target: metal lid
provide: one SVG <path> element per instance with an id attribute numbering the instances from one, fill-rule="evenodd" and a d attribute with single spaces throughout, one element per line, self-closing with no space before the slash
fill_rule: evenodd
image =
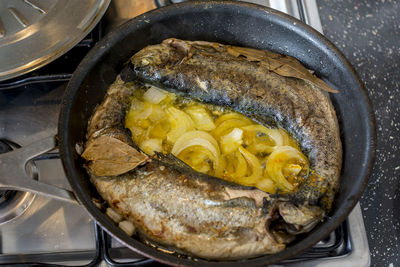
<path id="1" fill-rule="evenodd" d="M 36 69 L 52 61 L 62 55 L 75 45 L 89 33 L 98 22 L 105 12 L 111 0 L 39 0 L 1 0 L 0 6 L 0 81 L 12 78 Z"/>

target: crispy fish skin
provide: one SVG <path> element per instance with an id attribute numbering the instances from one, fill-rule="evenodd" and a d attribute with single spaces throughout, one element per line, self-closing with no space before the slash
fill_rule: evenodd
<path id="1" fill-rule="evenodd" d="M 165 246 L 172 246 L 186 253 L 207 259 L 238 259 L 279 252 L 286 246 L 277 242 L 269 232 L 267 227 L 271 218 L 272 208 L 266 213 L 261 206 L 255 204 L 268 195 L 258 190 L 248 189 L 249 195 L 256 196 L 257 201 L 249 197 L 236 197 L 234 192 L 238 194 L 247 195 L 243 188 L 210 178 L 206 179 L 197 174 L 193 175 L 166 167 L 159 162 L 153 161 L 144 167 L 135 169 L 131 172 L 115 178 L 91 176 L 91 179 L 101 196 L 125 217 L 132 221 L 142 235 Z"/>
<path id="2" fill-rule="evenodd" d="M 249 116 L 264 124 L 268 124 L 275 121 L 290 132 L 299 142 L 303 151 L 309 156 L 314 172 L 298 191 L 289 197 L 300 205 L 319 205 L 329 212 L 336 193 L 339 187 L 339 179 L 342 160 L 342 149 L 337 118 L 335 111 L 327 95 L 311 84 L 296 78 L 284 77 L 266 69 L 262 64 L 229 54 L 226 46 L 220 44 L 200 41 L 186 41 L 175 39 L 168 39 L 159 44 L 146 47 L 134 55 L 131 59 L 131 76 L 146 82 L 158 85 L 168 90 L 182 92 L 200 100 L 218 105 L 228 106 Z"/>

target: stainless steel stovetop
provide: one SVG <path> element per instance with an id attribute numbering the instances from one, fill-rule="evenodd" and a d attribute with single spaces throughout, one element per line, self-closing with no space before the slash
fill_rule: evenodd
<path id="1" fill-rule="evenodd" d="M 73 204 L 30 193 L 16 192 L 1 192 L 0 197 L 0 264 L 43 263 L 50 263 L 64 265 L 91 265 L 116 266 L 120 263 L 135 263 L 145 265 L 152 262 L 124 247 L 96 226 L 83 208 Z M 66 86 L 66 81 L 72 75 L 61 68 L 61 72 L 30 75 L 0 83 L 0 153 L 25 147 L 48 136 L 55 135 L 57 130 L 57 122 L 61 99 Z M 364 224 L 359 204 L 357 204 L 347 220 L 326 239 L 320 242 L 310 250 L 296 258 L 273 266 L 369 266 L 370 256 Z M 64 60 L 70 64 L 71 59 L 85 54 L 96 41 L 96 36 L 102 35 L 102 30 L 108 31 L 125 20 L 162 5 L 182 2 L 177 0 L 143 0 L 139 1 L 120 0 L 112 2 L 102 23 L 103 27 L 99 27 L 59 62 L 54 64 L 64 65 Z M 52 184 L 63 188 L 70 189 L 56 149 L 38 157 L 28 165 L 27 172 L 34 178 L 42 182 Z M 304 21 L 322 33 L 322 29 L 315 0 L 269 0 L 248 1 L 278 9 Z M 0 178 L 13 174 L 12 170 L 2 168 L 0 155 Z"/>

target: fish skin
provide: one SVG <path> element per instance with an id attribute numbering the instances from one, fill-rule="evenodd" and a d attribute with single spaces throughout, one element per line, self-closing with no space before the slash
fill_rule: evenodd
<path id="1" fill-rule="evenodd" d="M 101 135 L 112 136 L 136 148 L 128 131 L 124 126 L 124 117 L 129 106 L 134 89 L 143 87 L 142 83 L 150 83 L 174 92 L 180 92 L 202 101 L 230 107 L 253 118 L 266 125 L 270 125 L 276 121 L 301 141 L 302 150 L 308 152 L 316 173 L 326 179 L 310 179 L 293 195 L 271 195 L 260 190 L 231 183 L 199 173 L 195 173 L 184 163 L 158 155 L 152 162 L 120 176 L 108 177 L 98 177 L 88 170 L 91 181 L 108 204 L 134 223 L 141 235 L 162 245 L 172 246 L 186 253 L 209 259 L 232 259 L 247 258 L 270 253 L 277 253 L 285 248 L 284 239 L 291 240 L 290 236 L 309 231 L 321 220 L 330 207 L 335 192 L 338 188 L 338 175 L 341 163 L 341 147 L 335 113 L 328 97 L 312 86 L 294 78 L 282 77 L 259 68 L 256 62 L 251 62 L 215 50 L 215 45 L 204 42 L 192 43 L 173 39 L 145 48 L 132 57 L 131 62 L 111 86 L 102 104 L 98 106 L 89 122 L 86 146 Z M 270 228 L 270 222 L 279 216 L 281 220 L 279 232 L 286 228 L 286 234 L 280 238 L 275 230 Z M 332 152 L 336 162 L 327 157 Z M 313 122 L 320 127 L 312 127 Z M 197 215 L 200 209 L 203 216 Z M 299 218 L 303 214 L 308 217 Z M 330 169 L 324 169 L 331 164 Z"/>
<path id="2" fill-rule="evenodd" d="M 258 62 L 253 62 L 241 57 L 236 57 L 228 53 L 226 47 L 220 44 L 201 41 L 185 41 L 172 38 L 164 41 L 160 44 L 146 47 L 133 56 L 129 67 L 132 72 L 131 76 L 174 92 L 182 92 L 198 100 L 218 105 L 228 106 L 253 118 L 265 125 L 271 125 L 271 121 L 275 121 L 288 131 L 299 141 L 301 148 L 308 156 L 314 172 L 296 192 L 288 197 L 299 205 L 319 205 L 328 213 L 331 208 L 335 195 L 339 188 L 339 179 L 342 161 L 342 149 L 338 123 L 334 108 L 327 95 L 315 86 L 299 79 L 281 76 L 267 70 Z"/>
<path id="3" fill-rule="evenodd" d="M 236 259 L 253 257 L 266 254 L 276 253 L 285 249 L 285 244 L 277 242 L 269 230 L 268 226 L 277 207 L 276 203 L 266 206 L 262 204 L 271 198 L 268 194 L 260 190 L 235 184 L 213 177 L 193 171 L 190 167 L 171 155 L 158 154 L 151 162 L 122 175 L 109 177 L 95 175 L 90 168 L 86 168 L 91 180 L 101 197 L 113 208 L 134 224 L 140 235 L 146 239 L 160 244 L 164 246 L 170 246 L 187 254 L 208 259 Z M 123 129 L 124 115 L 129 105 L 131 96 L 135 90 L 143 86 L 139 83 L 132 83 L 126 84 L 118 76 L 116 81 L 112 84 L 103 102 L 98 106 L 89 122 L 86 147 L 97 138 L 104 135 L 111 136 L 134 146 L 127 130 Z"/>
<path id="4" fill-rule="evenodd" d="M 98 106 L 96 108 L 91 118 L 89 119 L 86 136 L 87 141 L 85 146 L 87 147 L 89 143 L 99 136 L 105 135 L 113 137 L 132 146 L 135 146 L 130 135 L 129 130 L 125 128 L 124 123 L 125 115 L 128 108 L 129 108 L 133 92 L 138 88 L 142 87 L 142 84 L 124 82 L 118 75 L 115 81 L 108 90 L 103 102 Z"/>
<path id="5" fill-rule="evenodd" d="M 284 249 L 285 245 L 277 242 L 267 227 L 271 219 L 272 206 L 268 213 L 264 213 L 262 207 L 257 205 L 253 199 L 245 197 L 230 197 L 228 190 L 238 191 L 246 189 L 214 179 L 198 173 L 192 174 L 171 168 L 158 161 L 153 161 L 144 166 L 117 177 L 97 177 L 91 174 L 91 181 L 96 187 L 99 193 L 109 204 L 126 218 L 134 223 L 140 234 L 153 241 L 167 247 L 171 246 L 187 254 L 207 259 L 229 260 L 253 257 L 266 254 L 276 253 Z M 266 193 L 257 190 L 266 197 Z M 248 188 L 249 192 L 256 190 Z"/>

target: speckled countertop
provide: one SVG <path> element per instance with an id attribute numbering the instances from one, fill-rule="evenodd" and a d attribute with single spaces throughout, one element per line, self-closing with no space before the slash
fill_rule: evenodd
<path id="1" fill-rule="evenodd" d="M 329 39 L 340 49 L 353 65 L 364 83 L 374 107 L 377 130 L 377 145 L 375 165 L 367 187 L 361 199 L 361 206 L 366 226 L 371 254 L 371 266 L 400 266 L 400 126 L 400 6 L 400 1 L 381 0 L 377 1 L 373 0 L 354 1 L 348 0 L 318 0 L 319 11 L 325 36 Z"/>

